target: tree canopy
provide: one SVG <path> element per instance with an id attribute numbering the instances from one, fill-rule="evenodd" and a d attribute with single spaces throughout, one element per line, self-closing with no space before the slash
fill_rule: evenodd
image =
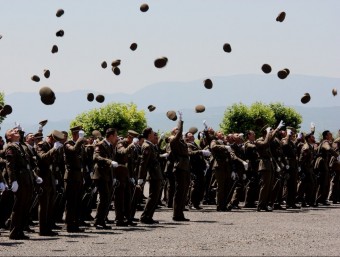
<path id="1" fill-rule="evenodd" d="M 89 111 L 77 115 L 75 119 L 71 121 L 70 125 L 71 127 L 81 125 L 87 136 L 91 134 L 93 130 L 99 130 L 103 135 L 107 128 L 112 127 L 117 129 L 120 135 L 125 135 L 129 129 L 135 130 L 136 132 L 141 133 L 142 131 L 147 125 L 145 114 L 144 110 L 137 110 L 137 106 L 132 103 L 128 104 L 122 103 L 111 103 L 99 108 L 93 109 Z"/>
<path id="2" fill-rule="evenodd" d="M 295 129 L 299 129 L 302 122 L 302 116 L 293 109 L 294 108 L 284 106 L 282 103 L 272 103 L 268 105 L 260 102 L 254 102 L 251 106 L 247 106 L 241 103 L 235 104 L 227 108 L 224 114 L 222 122 L 220 125 L 221 128 L 224 133 L 243 132 L 243 133 L 248 130 L 254 130 L 258 134 L 263 126 L 268 125 L 275 127 L 279 124 L 280 120 L 283 120 L 287 126 L 295 127 Z"/>

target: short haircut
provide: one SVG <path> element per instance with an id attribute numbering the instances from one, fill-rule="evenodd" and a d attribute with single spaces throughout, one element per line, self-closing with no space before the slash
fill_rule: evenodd
<path id="1" fill-rule="evenodd" d="M 152 132 L 153 131 L 151 127 L 148 127 L 144 129 L 142 133 L 142 134 L 144 138 L 148 138 L 148 137 Z"/>
<path id="2" fill-rule="evenodd" d="M 112 135 L 115 135 L 117 132 L 118 131 L 114 128 L 108 128 L 105 133 L 106 138 L 107 138 Z"/>
<path id="3" fill-rule="evenodd" d="M 329 132 L 330 134 L 330 131 L 328 130 L 326 130 L 322 132 L 322 135 L 323 139 L 327 139 L 326 138 Z"/>

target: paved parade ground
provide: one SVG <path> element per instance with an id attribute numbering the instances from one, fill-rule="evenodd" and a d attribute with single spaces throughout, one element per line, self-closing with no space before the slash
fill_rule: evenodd
<path id="1" fill-rule="evenodd" d="M 203 210 L 191 210 L 185 213 L 186 217 L 192 220 L 188 222 L 172 222 L 172 210 L 168 208 L 158 209 L 153 217 L 161 223 L 156 225 L 147 225 L 138 223 L 137 227 L 115 227 L 111 230 L 97 230 L 93 227 L 87 229 L 85 233 L 73 234 L 67 233 L 65 228 L 59 232 L 59 237 L 41 237 L 36 233 L 30 233 L 31 240 L 12 241 L 8 239 L 9 231 L 1 231 L 0 240 L 0 256 L 107 256 L 111 255 L 122 256 L 168 256 L 172 255 L 183 256 L 214 256 L 239 255 L 243 256 L 256 255 L 286 256 L 299 255 L 327 256 L 340 254 L 340 205 L 330 205 L 332 206 L 294 210 L 268 212 L 257 212 L 253 209 L 243 209 L 230 212 L 216 212 L 214 206 L 204 206 Z M 114 214 L 111 210 L 109 218 L 114 219 Z M 32 228 L 39 231 L 37 226 Z M 135 216 L 139 217 L 140 211 Z"/>

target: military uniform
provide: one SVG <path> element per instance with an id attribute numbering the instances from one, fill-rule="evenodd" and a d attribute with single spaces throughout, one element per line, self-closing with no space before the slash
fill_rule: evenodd
<path id="1" fill-rule="evenodd" d="M 245 195 L 245 202 L 244 207 L 249 208 L 253 208 L 257 205 L 254 204 L 258 197 L 258 193 L 259 189 L 258 185 L 259 181 L 258 170 L 258 154 L 256 148 L 255 142 L 251 142 L 250 140 L 246 141 L 244 146 L 245 152 L 245 157 L 247 161 L 248 159 L 248 173 L 247 171 L 248 182 L 246 186 Z"/>
<path id="2" fill-rule="evenodd" d="M 54 223 L 54 216 L 53 214 L 54 202 L 56 195 L 56 189 L 55 178 L 53 172 L 53 159 L 57 153 L 57 149 L 52 146 L 51 144 L 46 141 L 44 141 L 37 144 L 37 156 L 38 166 L 37 175 L 43 179 L 43 183 L 41 184 L 42 192 L 39 199 L 39 227 L 41 235 L 52 235 L 52 227 Z"/>
<path id="3" fill-rule="evenodd" d="M 83 158 L 83 145 L 85 141 L 83 138 L 79 138 L 75 143 L 73 140 L 66 141 L 64 144 L 64 150 L 65 166 L 66 168 L 64 177 L 65 185 L 66 208 L 65 213 L 65 220 L 67 227 L 67 232 L 77 232 L 81 231 L 79 228 L 80 210 L 80 206 L 82 194 L 83 186 L 83 166 L 82 162 Z"/>
<path id="4" fill-rule="evenodd" d="M 149 195 L 145 205 L 145 207 L 140 219 L 142 223 L 152 224 L 157 222 L 153 220 L 153 216 L 158 203 L 161 190 L 161 185 L 163 177 L 158 159 L 158 153 L 154 144 L 147 140 L 144 140 L 141 151 L 141 159 L 139 167 L 138 176 L 138 180 L 142 179 L 143 181 L 148 180 L 150 185 L 149 188 Z"/>
<path id="5" fill-rule="evenodd" d="M 332 148 L 331 144 L 332 143 L 327 140 L 323 140 L 320 144 L 318 148 L 317 153 L 318 156 L 315 162 L 315 166 L 314 168 L 316 172 L 319 176 L 318 180 L 317 199 L 316 198 L 317 203 L 327 204 L 327 202 L 330 186 L 330 174 L 329 167 L 331 156 L 338 157 L 338 155 L 334 149 Z"/>
<path id="6" fill-rule="evenodd" d="M 28 239 L 28 237 L 24 235 L 23 231 L 28 222 L 29 215 L 29 211 L 31 203 L 33 191 L 33 175 L 31 170 L 29 158 L 19 142 L 9 142 L 5 151 L 5 155 L 7 162 L 7 169 L 9 181 L 8 181 L 11 185 L 15 180 L 18 184 L 18 189 L 14 194 L 14 203 L 12 211 L 11 218 L 10 239 Z"/>
<path id="7" fill-rule="evenodd" d="M 257 211 L 265 210 L 271 212 L 272 208 L 268 206 L 270 198 L 271 188 L 271 181 L 274 168 L 273 158 L 270 149 L 270 143 L 273 137 L 273 132 L 267 133 L 265 138 L 261 137 L 255 141 L 256 148 L 259 155 L 259 160 L 258 171 L 260 172 L 261 176 L 260 189 L 259 193 Z"/>
<path id="8" fill-rule="evenodd" d="M 92 178 L 96 184 L 99 194 L 100 200 L 97 207 L 97 212 L 95 218 L 95 226 L 101 226 L 106 229 L 105 220 L 108 213 L 108 209 L 112 199 L 111 198 L 112 194 L 113 172 L 112 163 L 114 156 L 114 148 L 108 141 L 104 140 L 95 145 L 94 153 L 93 157 L 94 165 L 94 173 Z"/>
<path id="9" fill-rule="evenodd" d="M 314 150 L 313 146 L 306 142 L 301 149 L 299 158 L 298 162 L 301 170 L 300 173 L 300 182 L 298 186 L 298 199 L 302 200 L 302 205 L 308 205 L 312 206 L 315 204 L 316 190 L 316 177 L 313 171 L 314 157 Z"/>
<path id="10" fill-rule="evenodd" d="M 217 184 L 216 198 L 217 200 L 217 211 L 226 211 L 227 198 L 232 186 L 231 171 L 231 157 L 229 151 L 221 140 L 213 139 L 210 144 L 210 149 L 213 157 L 212 164 L 212 170 L 216 180 Z"/>
<path id="11" fill-rule="evenodd" d="M 291 139 L 287 136 L 287 137 L 282 139 L 282 146 L 284 157 L 289 168 L 287 169 L 286 169 L 289 175 L 289 177 L 287 181 L 286 186 L 284 189 L 286 193 L 287 201 L 286 199 L 286 204 L 287 208 L 297 208 L 296 203 L 295 205 L 297 193 L 298 170 L 297 161 L 297 149 L 295 145 Z"/>
<path id="12" fill-rule="evenodd" d="M 205 176 L 205 171 L 207 167 L 207 164 L 204 157 L 202 153 L 202 149 L 194 142 L 189 142 L 191 143 L 187 143 L 189 156 L 190 156 L 190 170 L 193 175 L 192 184 L 192 185 L 191 189 L 189 193 L 190 201 L 194 208 L 200 209 L 199 208 L 200 202 L 202 201 L 204 193 L 205 179 L 204 174 Z"/>

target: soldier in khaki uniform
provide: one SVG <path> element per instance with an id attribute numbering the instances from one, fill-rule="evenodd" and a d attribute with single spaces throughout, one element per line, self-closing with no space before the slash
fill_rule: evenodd
<path id="1" fill-rule="evenodd" d="M 318 184 L 317 197 L 316 202 L 325 205 L 330 205 L 327 201 L 330 187 L 330 174 L 329 167 L 331 156 L 338 158 L 339 154 L 332 148 L 332 142 L 333 140 L 332 133 L 327 130 L 322 133 L 323 139 L 320 143 L 317 152 L 318 156 L 315 163 L 315 169 L 319 176 L 318 180 Z"/>
<path id="2" fill-rule="evenodd" d="M 189 192 L 190 202 L 193 208 L 198 209 L 202 209 L 200 206 L 200 202 L 202 201 L 204 193 L 204 189 L 205 181 L 204 173 L 207 167 L 207 164 L 204 157 L 209 157 L 211 154 L 209 150 L 205 149 L 201 149 L 201 147 L 195 143 L 193 133 L 187 132 L 185 136 L 188 148 L 190 159 L 190 170 L 193 176 L 191 192 Z"/>
<path id="3" fill-rule="evenodd" d="M 153 219 L 153 216 L 158 203 L 161 190 L 161 186 L 163 179 L 163 177 L 158 159 L 158 153 L 156 150 L 156 146 L 153 144 L 155 135 L 153 129 L 149 127 L 143 130 L 143 136 L 145 139 L 141 151 L 141 159 L 139 167 L 138 178 L 138 186 L 142 186 L 147 179 L 150 185 L 149 188 L 149 196 L 145 205 L 145 207 L 140 219 L 140 222 L 146 224 L 154 224 L 159 222 Z"/>
<path id="4" fill-rule="evenodd" d="M 99 142 L 95 146 L 93 158 L 94 162 L 94 173 L 92 178 L 96 184 L 99 194 L 100 199 L 99 203 L 97 207 L 97 213 L 95 217 L 95 222 L 94 224 L 97 229 L 111 229 L 111 227 L 105 224 L 105 220 L 108 213 L 107 212 L 112 199 L 109 197 L 112 195 L 113 177 L 113 168 L 118 167 L 118 163 L 114 160 L 115 150 L 115 146 L 118 140 L 117 135 L 117 131 L 114 129 L 108 129 L 104 140 Z"/>
<path id="5" fill-rule="evenodd" d="M 255 208 L 256 206 L 255 201 L 257 200 L 258 192 L 259 188 L 258 187 L 259 180 L 258 175 L 258 154 L 256 149 L 255 140 L 255 132 L 251 130 L 250 130 L 246 132 L 246 134 L 247 140 L 244 145 L 245 157 L 249 164 L 247 176 L 249 181 L 247 185 L 246 184 L 245 201 L 244 207 L 247 208 Z"/>
<path id="6" fill-rule="evenodd" d="M 54 130 L 50 135 L 46 137 L 45 141 L 40 142 L 37 146 L 37 163 L 39 168 L 36 173 L 43 179 L 43 183 L 41 185 L 42 193 L 39 199 L 39 234 L 42 236 L 53 236 L 58 234 L 52 231 L 53 223 L 54 225 L 53 212 L 54 202 L 56 195 L 56 187 L 54 174 L 52 173 L 53 167 L 53 162 L 54 158 L 57 154 L 57 150 L 64 145 L 58 141 L 63 139 L 64 136 L 61 132 Z"/>
<path id="7" fill-rule="evenodd" d="M 170 137 L 169 140 L 171 150 L 171 154 L 174 159 L 174 164 L 175 186 L 175 190 L 173 202 L 173 221 L 188 221 L 190 220 L 184 217 L 184 211 L 187 198 L 190 181 L 190 164 L 189 157 L 188 148 L 187 144 L 183 141 L 183 126 L 182 113 L 178 111 L 179 115 L 179 119 L 177 128 L 175 134 Z"/>
<path id="8" fill-rule="evenodd" d="M 272 208 L 268 205 L 270 198 L 272 173 L 274 172 L 275 167 L 270 149 L 270 144 L 276 132 L 285 124 L 281 121 L 277 128 L 273 132 L 271 128 L 272 127 L 264 126 L 261 131 L 263 136 L 255 141 L 256 148 L 259 155 L 259 163 L 258 170 L 261 174 L 261 182 L 259 195 L 258 202 L 257 211 L 261 211 L 263 210 L 268 211 L 272 211 Z"/>
<path id="9" fill-rule="evenodd" d="M 340 199 L 340 157 L 336 158 L 332 156 L 330 161 L 330 165 L 332 177 L 330 195 L 329 197 L 331 201 L 332 199 L 333 204 L 335 204 L 339 203 Z M 340 137 L 339 137 L 333 141 L 333 148 L 340 156 Z"/>
<path id="10" fill-rule="evenodd" d="M 66 168 L 64 177 L 66 204 L 65 216 L 66 216 L 65 220 L 68 232 L 83 232 L 84 230 L 79 228 L 80 216 L 80 206 L 82 194 L 83 184 L 83 165 L 82 161 L 83 157 L 83 146 L 86 141 L 84 137 L 84 132 L 80 126 L 77 126 L 70 129 L 72 134 L 72 139 L 65 142 L 64 145 L 64 152 L 65 164 Z"/>
<path id="11" fill-rule="evenodd" d="M 292 128 L 287 128 L 287 130 L 286 137 L 281 140 L 282 142 L 282 148 L 284 157 L 286 161 L 286 172 L 287 172 L 289 176 L 287 180 L 286 186 L 284 189 L 287 197 L 286 204 L 286 208 L 299 209 L 297 208 L 301 208 L 296 205 L 297 187 L 298 174 L 297 157 L 297 150 L 296 146 L 293 141 L 294 136 L 294 132 Z"/>
<path id="12" fill-rule="evenodd" d="M 315 139 L 314 135 L 310 133 L 310 134 L 305 135 L 305 142 L 301 149 L 300 154 L 298 161 L 299 166 L 300 170 L 300 182 L 298 186 L 298 192 L 297 190 L 298 198 L 302 203 L 302 207 L 315 206 L 316 188 L 316 179 L 315 175 L 313 171 L 314 157 L 314 151 L 313 144 L 315 143 Z"/>
<path id="13" fill-rule="evenodd" d="M 28 224 L 29 212 L 33 191 L 33 175 L 31 171 L 29 158 L 19 142 L 20 138 L 20 134 L 18 128 L 14 128 L 7 131 L 5 136 L 8 143 L 5 152 L 5 157 L 7 161 L 8 182 L 14 194 L 14 203 L 11 216 L 10 239 L 21 240 L 30 238 L 24 234 L 24 227 Z"/>

